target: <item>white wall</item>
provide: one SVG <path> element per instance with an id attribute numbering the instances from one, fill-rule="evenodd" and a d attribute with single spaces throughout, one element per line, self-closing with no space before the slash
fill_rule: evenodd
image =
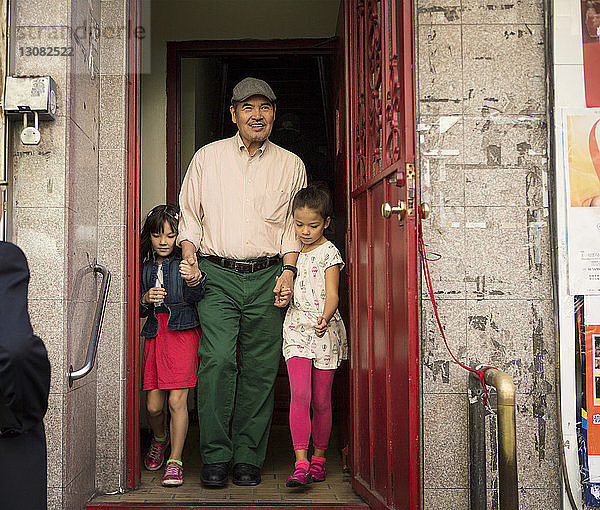
<path id="1" fill-rule="evenodd" d="M 575 108 L 586 109 L 584 81 L 580 3 L 567 0 L 553 0 L 554 16 L 553 64 L 554 80 L 554 120 L 557 218 L 558 251 L 559 323 L 561 404 L 563 436 L 565 443 L 565 456 L 572 493 L 580 509 L 582 498 L 580 479 L 576 423 L 575 352 L 575 334 L 573 316 L 573 298 L 568 291 L 567 267 L 566 192 L 565 187 L 558 184 L 565 182 L 566 165 L 563 140 L 566 136 L 562 129 L 563 116 L 566 110 Z M 563 490 L 563 508 L 570 508 L 569 500 Z"/>

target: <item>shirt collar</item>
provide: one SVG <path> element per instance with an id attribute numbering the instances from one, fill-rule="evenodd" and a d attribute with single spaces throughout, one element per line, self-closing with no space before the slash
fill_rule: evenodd
<path id="1" fill-rule="evenodd" d="M 240 152 L 247 149 L 238 131 L 234 137 L 235 142 L 237 147 Z M 256 150 L 255 156 L 258 152 L 258 157 L 262 157 L 262 156 L 268 148 L 271 143 L 268 139 L 262 144 L 263 145 Z"/>

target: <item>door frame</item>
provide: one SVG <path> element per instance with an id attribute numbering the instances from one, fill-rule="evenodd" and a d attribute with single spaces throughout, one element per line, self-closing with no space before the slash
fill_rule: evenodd
<path id="1" fill-rule="evenodd" d="M 141 43 L 139 37 L 129 37 L 127 47 L 127 88 L 128 110 L 127 156 L 126 246 L 127 262 L 126 298 L 127 330 L 126 374 L 125 431 L 126 443 L 125 447 L 126 487 L 132 489 L 138 486 L 141 480 L 139 413 L 140 399 L 140 355 L 139 351 L 140 317 L 139 303 L 140 291 L 140 222 L 141 200 L 141 91 L 140 87 L 141 55 Z M 130 26 L 137 27 L 141 18 L 141 0 L 129 0 L 129 16 Z"/>
<path id="2" fill-rule="evenodd" d="M 139 244 L 141 199 L 140 76 L 140 41 L 132 36 L 128 41 L 128 106 L 127 231 L 127 347 L 126 394 L 126 487 L 132 489 L 139 485 L 141 476 L 139 414 L 140 396 L 139 307 L 139 271 L 140 267 Z M 193 41 L 168 44 L 167 73 L 175 71 L 175 80 L 167 79 L 167 126 L 173 123 L 178 127 L 180 118 L 178 69 L 182 56 L 261 55 L 309 53 L 316 54 L 335 54 L 334 39 L 298 39 L 273 41 Z M 350 60 L 355 43 L 352 22 L 356 3 L 364 0 L 343 1 L 346 47 L 344 132 L 340 134 L 345 142 L 346 174 L 346 199 L 350 201 L 351 183 L 356 156 L 353 149 L 354 120 L 356 115 L 353 93 L 356 77 L 353 72 L 357 63 Z M 403 138 L 405 150 L 404 160 L 411 163 L 415 161 L 414 64 L 413 2 L 398 2 L 402 7 L 403 66 L 401 71 L 410 78 L 402 91 L 404 113 Z M 416 312 L 411 325 L 410 340 L 410 356 L 411 386 L 416 396 L 409 410 L 411 440 L 420 460 L 421 452 L 420 366 L 418 318 Z M 174 135 L 178 130 L 167 129 L 167 187 L 175 191 L 181 181 L 179 154 L 179 137 Z M 420 508 L 421 490 L 421 461 L 417 460 L 418 469 L 411 470 L 410 479 L 411 503 Z M 129 15 L 132 26 L 136 26 L 140 16 L 140 0 L 129 0 Z M 348 202 L 347 247 L 351 249 L 352 222 L 350 206 Z M 410 289 L 413 300 L 418 301 L 418 286 Z M 370 502 L 380 506 L 361 490 L 357 491 Z M 350 384 L 351 400 L 355 392 L 351 380 Z M 176 193 L 166 199 L 177 202 Z M 350 320 L 355 321 L 355 315 L 351 310 Z M 415 275 L 418 268 L 415 258 L 414 269 Z"/>
<path id="3" fill-rule="evenodd" d="M 127 206 L 127 329 L 126 410 L 125 435 L 126 439 L 126 488 L 135 489 L 141 482 L 140 439 L 140 378 L 141 364 L 139 344 L 140 332 L 139 295 L 141 183 L 141 119 L 140 114 L 141 92 L 140 88 L 141 48 L 139 40 L 132 36 L 128 41 L 128 133 Z M 316 39 L 292 39 L 265 41 L 253 40 L 167 42 L 167 127 L 166 131 L 167 163 L 167 203 L 177 203 L 181 180 L 180 161 L 180 80 L 181 58 L 185 57 L 284 55 L 335 55 L 336 42 L 334 38 Z M 140 16 L 140 0 L 130 0 L 130 19 L 135 27 Z"/>

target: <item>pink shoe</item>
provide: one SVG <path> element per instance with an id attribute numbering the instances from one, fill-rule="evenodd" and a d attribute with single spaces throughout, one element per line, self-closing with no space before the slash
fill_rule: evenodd
<path id="1" fill-rule="evenodd" d="M 309 468 L 309 462 L 305 460 L 306 461 L 295 461 L 295 470 L 293 474 L 286 480 L 286 487 L 300 487 L 310 483 Z"/>
<path id="2" fill-rule="evenodd" d="M 309 477 L 312 482 L 321 482 L 325 481 L 326 477 L 326 472 L 325 467 L 324 462 L 311 462 L 309 470 Z"/>
<path id="3" fill-rule="evenodd" d="M 164 462 L 164 457 L 165 451 L 170 441 L 167 433 L 167 437 L 162 441 L 158 441 L 153 436 L 149 450 L 145 457 L 144 462 L 145 468 L 151 471 L 155 471 L 161 468 Z"/>
<path id="4" fill-rule="evenodd" d="M 162 486 L 179 486 L 183 484 L 183 468 L 181 463 L 175 460 L 168 460 L 166 466 L 165 473 L 162 480 Z"/>

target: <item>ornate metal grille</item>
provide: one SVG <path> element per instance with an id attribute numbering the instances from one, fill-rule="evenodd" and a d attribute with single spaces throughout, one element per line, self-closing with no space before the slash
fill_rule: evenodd
<path id="1" fill-rule="evenodd" d="M 401 4 L 396 0 L 355 0 L 352 21 L 355 40 L 351 47 L 351 60 L 353 81 L 351 85 L 356 99 L 353 119 L 355 136 L 354 141 L 355 168 L 353 186 L 357 188 L 403 157 L 402 136 L 403 71 L 401 28 L 402 15 Z"/>

